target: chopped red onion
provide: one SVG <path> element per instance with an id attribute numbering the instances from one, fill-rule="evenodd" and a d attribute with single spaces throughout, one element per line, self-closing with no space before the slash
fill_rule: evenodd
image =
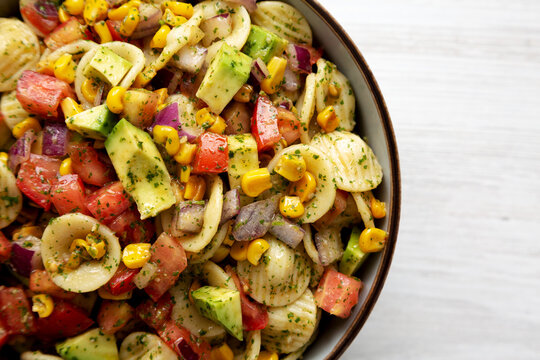
<path id="1" fill-rule="evenodd" d="M 232 101 L 226 108 L 222 113 L 221 117 L 222 116 L 226 122 L 227 125 L 225 130 L 225 134 L 229 135 L 247 133 L 245 132 L 250 132 L 251 122 L 251 115 L 248 106 L 244 103 Z"/>
<path id="2" fill-rule="evenodd" d="M 29 159 L 31 152 L 31 148 L 32 144 L 36 141 L 36 133 L 32 130 L 27 130 L 21 138 L 18 139 L 11 147 L 9 151 L 9 166 L 11 170 L 15 173 L 19 164 Z"/>
<path id="3" fill-rule="evenodd" d="M 244 6 L 247 10 L 247 11 L 251 13 L 257 9 L 256 0 L 228 0 L 228 2 L 233 3 L 239 4 Z"/>
<path id="4" fill-rule="evenodd" d="M 96 95 L 94 99 L 93 105 L 94 107 L 97 106 L 101 105 L 104 91 L 105 84 L 101 83 L 100 83 L 97 89 Z"/>
<path id="5" fill-rule="evenodd" d="M 325 228 L 317 233 L 314 238 L 316 247 L 319 254 L 319 259 L 322 266 L 327 266 L 331 264 L 341 258 L 343 251 L 343 247 L 339 230 L 330 228 Z"/>
<path id="6" fill-rule="evenodd" d="M 64 156 L 67 152 L 68 135 L 68 131 L 67 127 L 63 124 L 57 123 L 49 123 L 44 127 L 43 132 L 43 140 L 42 151 L 43 155 L 54 156 Z"/>
<path id="7" fill-rule="evenodd" d="M 225 193 L 223 201 L 223 206 L 221 218 L 220 225 L 226 222 L 231 219 L 239 213 L 241 205 L 240 204 L 240 194 L 239 189 L 235 188 L 236 189 L 232 189 Z"/>
<path id="8" fill-rule="evenodd" d="M 292 70 L 297 71 L 303 73 L 312 73 L 311 54 L 309 50 L 302 46 L 295 44 L 288 44 L 288 45 L 285 51 L 288 61 L 289 65 L 291 66 Z"/>
<path id="9" fill-rule="evenodd" d="M 290 111 L 292 105 L 290 101 L 284 101 L 282 102 L 278 105 L 278 106 L 282 108 Z"/>
<path id="10" fill-rule="evenodd" d="M 178 87 L 179 82 L 182 77 L 182 73 L 177 71 L 172 73 L 174 74 L 173 75 L 170 82 L 169 83 L 167 88 L 168 92 L 169 95 L 173 94 L 177 91 L 176 90 Z"/>
<path id="11" fill-rule="evenodd" d="M 284 73 L 283 84 L 283 88 L 287 91 L 295 91 L 299 89 L 300 85 L 300 81 L 299 74 L 294 72 L 293 72 L 289 66 L 287 66 Z"/>
<path id="12" fill-rule="evenodd" d="M 34 6 L 37 12 L 40 16 L 45 18 L 48 19 L 54 19 L 54 18 L 58 19 L 58 12 L 53 2 L 54 1 L 44 0 L 39 0 L 35 2 Z"/>
<path id="13" fill-rule="evenodd" d="M 180 355 L 182 359 L 189 360 L 199 360 L 200 356 L 193 350 L 188 340 L 187 340 L 182 337 L 180 337 L 175 341 L 174 346 L 175 349 L 178 355 Z"/>
<path id="14" fill-rule="evenodd" d="M 269 72 L 263 60 L 259 58 L 258 58 L 253 62 L 252 66 L 251 73 L 256 80 L 260 83 L 263 80 L 269 76 Z"/>
<path id="15" fill-rule="evenodd" d="M 176 207 L 171 230 L 172 236 L 179 236 L 185 233 L 197 233 L 201 231 L 204 220 L 204 215 L 206 207 L 206 203 L 203 201 L 198 202 L 190 201 L 183 201 Z"/>
<path id="16" fill-rule="evenodd" d="M 178 131 L 180 137 L 185 136 L 187 137 L 188 141 L 192 142 L 196 140 L 197 136 L 188 126 L 184 126 L 181 121 L 179 117 L 178 105 L 175 101 L 160 111 L 156 116 L 154 122 L 151 127 L 147 128 L 152 134 L 153 127 L 157 125 L 170 126 L 174 128 Z"/>
<path id="17" fill-rule="evenodd" d="M 208 49 L 198 44 L 184 47 L 173 57 L 172 64 L 180 69 L 190 73 L 195 73 L 199 72 L 202 68 L 207 55 Z"/>
<path id="18" fill-rule="evenodd" d="M 268 231 L 277 238 L 289 246 L 295 248 L 303 239 L 305 231 L 301 226 L 290 221 L 279 214 L 275 214 Z"/>
<path id="19" fill-rule="evenodd" d="M 12 244 L 12 254 L 10 260 L 11 263 L 16 272 L 25 277 L 29 277 L 33 269 L 38 268 L 41 261 L 41 241 L 39 238 L 32 236 L 26 236 L 15 240 Z"/>
<path id="20" fill-rule="evenodd" d="M 232 17 L 228 13 L 224 13 L 210 18 L 206 20 L 201 23 L 200 28 L 205 34 L 204 38 L 202 40 L 202 45 L 206 47 L 210 46 L 214 41 L 223 39 L 231 33 L 232 29 Z"/>
<path id="21" fill-rule="evenodd" d="M 139 10 L 141 20 L 138 24 L 134 32 L 131 37 L 133 39 L 140 39 L 152 35 L 159 29 L 160 25 L 160 21 L 162 14 L 160 8 L 150 4 L 145 3 L 141 3 L 138 8 Z"/>
<path id="22" fill-rule="evenodd" d="M 270 227 L 273 217 L 276 212 L 278 205 L 279 196 L 272 196 L 274 197 L 252 203 L 241 208 L 233 228 L 232 233 L 236 241 L 250 241 L 264 236 Z"/>

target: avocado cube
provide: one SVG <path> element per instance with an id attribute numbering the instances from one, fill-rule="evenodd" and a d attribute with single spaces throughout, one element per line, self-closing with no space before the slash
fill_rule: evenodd
<path id="1" fill-rule="evenodd" d="M 215 322 L 223 326 L 227 332 L 242 342 L 243 338 L 242 315 L 241 308 L 240 295 L 239 291 L 229 289 L 210 286 L 205 286 L 196 290 L 191 293 L 195 306 L 202 315 Z"/>
<path id="2" fill-rule="evenodd" d="M 359 243 L 359 237 L 361 232 L 356 226 L 352 231 L 346 248 L 343 254 L 341 261 L 339 265 L 339 272 L 350 276 L 356 272 L 367 258 L 368 254 L 363 252 L 360 248 Z"/>
<path id="3" fill-rule="evenodd" d="M 251 71 L 252 59 L 224 42 L 222 46 L 211 62 L 208 70 L 205 75 L 197 92 L 196 96 L 204 101 L 208 104 L 212 112 L 219 114 L 231 100 L 241 87 L 248 79 Z"/>
<path id="4" fill-rule="evenodd" d="M 281 55 L 288 44 L 288 41 L 273 33 L 268 31 L 267 30 L 256 25 L 251 25 L 250 33 L 242 51 L 253 59 L 260 58 L 266 63 L 268 63 L 272 57 Z"/>
<path id="5" fill-rule="evenodd" d="M 157 148 L 149 134 L 133 125 L 125 119 L 121 119 L 113 129 L 105 142 L 105 147 L 115 170 L 126 191 L 132 196 L 143 219 L 156 216 L 160 212 L 169 208 L 175 203 L 176 199 L 171 187 L 171 179 L 165 164 Z"/>
<path id="6" fill-rule="evenodd" d="M 56 345 L 56 350 L 63 359 L 70 360 L 118 360 L 119 356 L 115 338 L 114 335 L 105 335 L 99 328 L 95 328 L 75 337 L 66 340 Z"/>
<path id="7" fill-rule="evenodd" d="M 109 110 L 107 106 L 103 104 L 72 116 L 66 119 L 66 125 L 70 130 L 75 131 L 84 136 L 87 137 L 99 140 L 105 140 L 113 128 L 116 122 L 116 115 Z"/>
<path id="8" fill-rule="evenodd" d="M 102 46 L 98 50 L 84 70 L 84 76 L 101 80 L 113 86 L 117 86 L 132 67 L 132 63 L 123 58 L 107 48 Z"/>

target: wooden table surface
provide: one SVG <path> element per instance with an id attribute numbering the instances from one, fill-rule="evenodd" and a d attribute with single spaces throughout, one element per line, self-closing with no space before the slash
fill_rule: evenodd
<path id="1" fill-rule="evenodd" d="M 403 199 L 400 231 L 392 268 L 384 289 L 371 316 L 343 359 L 540 359 L 540 177 L 540 1 L 534 0 L 370 0 L 319 0 L 345 27 L 355 41 L 372 69 L 384 95 L 394 124 L 401 159 Z"/>

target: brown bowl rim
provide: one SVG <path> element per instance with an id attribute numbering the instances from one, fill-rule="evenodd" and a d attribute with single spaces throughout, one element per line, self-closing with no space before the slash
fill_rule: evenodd
<path id="1" fill-rule="evenodd" d="M 391 172 L 391 189 L 390 210 L 388 214 L 388 228 L 389 236 L 387 244 L 382 254 L 382 258 L 379 264 L 376 276 L 368 295 L 350 326 L 329 354 L 324 360 L 335 360 L 340 358 L 353 341 L 365 323 L 374 307 L 382 290 L 390 268 L 396 244 L 399 226 L 401 203 L 401 179 L 397 144 L 393 127 L 386 104 L 378 84 L 364 57 L 354 42 L 344 29 L 330 13 L 316 0 L 302 0 L 325 22 L 345 46 L 367 83 L 377 108 L 385 134 Z"/>

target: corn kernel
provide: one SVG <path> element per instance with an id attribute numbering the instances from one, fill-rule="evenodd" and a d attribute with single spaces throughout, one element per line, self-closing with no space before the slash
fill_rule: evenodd
<path id="1" fill-rule="evenodd" d="M 35 131 L 36 134 L 40 132 L 41 131 L 41 127 L 38 121 L 35 117 L 29 117 L 24 120 L 13 127 L 12 132 L 13 136 L 18 139 L 22 137 L 26 131 L 31 130 Z"/>
<path id="2" fill-rule="evenodd" d="M 193 7 L 191 4 L 182 2 L 174 1 L 165 1 L 162 5 L 163 8 L 166 12 L 166 9 L 170 9 L 173 14 L 176 15 L 182 16 L 188 19 L 192 17 L 193 13 Z"/>
<path id="3" fill-rule="evenodd" d="M 36 238 L 41 238 L 43 233 L 43 229 L 39 226 L 23 226 L 12 235 L 12 240 L 15 241 L 24 237 L 31 236 L 38 237 Z"/>
<path id="4" fill-rule="evenodd" d="M 104 240 L 100 236 L 93 233 L 89 233 L 86 237 L 86 241 L 88 245 L 86 249 L 89 255 L 94 259 L 99 260 L 105 255 L 106 251 L 106 244 Z"/>
<path id="5" fill-rule="evenodd" d="M 210 112 L 208 107 L 206 107 L 201 109 L 196 112 L 196 120 L 197 124 L 206 129 L 213 125 L 213 124 L 216 120 L 216 117 Z"/>
<path id="6" fill-rule="evenodd" d="M 170 27 L 164 24 L 163 24 L 154 35 L 150 43 L 150 47 L 153 48 L 163 48 L 166 46 L 167 40 L 167 36 L 170 32 L 171 31 Z"/>
<path id="7" fill-rule="evenodd" d="M 134 83 L 132 85 L 133 88 L 143 88 L 156 76 L 157 72 L 157 71 L 154 67 L 150 66 L 148 66 L 140 73 L 137 76 Z"/>
<path id="8" fill-rule="evenodd" d="M 157 103 L 158 107 L 163 104 L 164 104 L 168 96 L 168 92 L 167 88 L 160 88 L 162 89 L 155 90 L 154 93 L 155 93 L 159 96 L 158 97 Z"/>
<path id="9" fill-rule="evenodd" d="M 108 18 L 111 20 L 116 21 L 120 21 L 124 19 L 127 15 L 132 5 L 130 2 L 128 2 L 124 4 L 115 9 L 112 9 L 108 11 Z"/>
<path id="10" fill-rule="evenodd" d="M 185 17 L 181 16 L 176 16 L 171 10 L 167 8 L 164 12 L 162 19 L 166 24 L 172 27 L 180 26 L 181 25 L 188 21 Z"/>
<path id="11" fill-rule="evenodd" d="M 338 97 L 339 96 L 341 92 L 341 88 L 333 84 L 329 84 L 328 87 L 328 91 L 330 95 L 330 96 L 334 97 Z"/>
<path id="12" fill-rule="evenodd" d="M 265 252 L 269 249 L 269 245 L 267 241 L 263 239 L 257 239 L 252 241 L 251 241 L 248 247 L 247 255 L 247 259 L 251 264 L 255 266 L 258 265 L 260 259 L 264 253 Z"/>
<path id="13" fill-rule="evenodd" d="M 32 311 L 38 313 L 39 318 L 45 318 L 51 315 L 54 309 L 54 303 L 53 299 L 50 295 L 46 294 L 39 294 L 32 297 Z"/>
<path id="14" fill-rule="evenodd" d="M 53 76 L 54 76 L 54 62 L 50 61 L 39 61 L 36 68 L 36 71 L 42 74 Z"/>
<path id="15" fill-rule="evenodd" d="M 131 299 L 132 295 L 132 291 L 131 290 L 126 292 L 119 295 L 114 295 L 107 291 L 105 287 L 100 287 L 98 290 L 98 294 L 100 298 L 108 300 L 126 300 Z"/>
<path id="16" fill-rule="evenodd" d="M 85 240 L 81 239 L 74 239 L 70 246 L 70 251 L 71 253 L 66 265 L 68 268 L 75 269 L 79 267 L 82 259 L 86 257 L 86 249 L 88 248 L 88 244 Z"/>
<path id="17" fill-rule="evenodd" d="M 278 163 L 274 169 L 274 171 L 283 177 L 292 182 L 300 180 L 304 175 L 306 171 L 306 163 L 302 155 L 296 154 L 287 154 L 280 157 Z"/>
<path id="18" fill-rule="evenodd" d="M 233 234 L 232 236 L 233 224 L 229 224 L 226 237 L 225 238 L 222 244 L 230 247 L 234 244 L 235 240 Z"/>
<path id="19" fill-rule="evenodd" d="M 123 98 L 126 92 L 126 88 L 119 86 L 114 86 L 109 92 L 106 99 L 106 103 L 109 110 L 115 114 L 119 114 L 123 111 L 124 107 Z"/>
<path id="20" fill-rule="evenodd" d="M 9 155 L 5 152 L 0 152 L 0 162 L 4 163 L 7 166 L 9 158 Z"/>
<path id="21" fill-rule="evenodd" d="M 270 174 L 267 168 L 261 168 L 252 170 L 245 173 L 242 177 L 241 182 L 241 186 L 243 191 L 247 196 L 252 197 L 256 197 L 268 189 L 272 188 Z"/>
<path id="22" fill-rule="evenodd" d="M 75 73 L 76 65 L 72 58 L 72 54 L 64 54 L 54 62 L 54 74 L 57 79 L 62 80 L 70 84 L 74 81 L 75 77 Z"/>
<path id="23" fill-rule="evenodd" d="M 88 25 L 92 26 L 98 21 L 106 19 L 108 10 L 108 4 L 106 0 L 85 0 L 85 6 L 83 12 L 83 16 L 85 21 Z"/>
<path id="24" fill-rule="evenodd" d="M 111 34 L 109 28 L 105 22 L 106 21 L 99 21 L 94 25 L 94 29 L 96 33 L 97 33 L 100 39 L 100 43 L 102 44 L 113 41 L 112 35 Z"/>
<path id="25" fill-rule="evenodd" d="M 206 191 L 206 183 L 204 178 L 197 176 L 191 175 L 186 184 L 184 196 L 185 199 L 190 200 L 198 201 L 202 200 Z"/>
<path id="26" fill-rule="evenodd" d="M 225 121 L 221 116 L 217 115 L 216 118 L 215 122 L 213 124 L 208 130 L 210 132 L 218 134 L 222 134 L 225 132 L 226 126 L 227 126 Z"/>
<path id="27" fill-rule="evenodd" d="M 82 14 L 84 9 L 84 0 L 65 0 L 62 5 L 63 8 L 71 15 L 77 16 L 78 15 Z"/>
<path id="28" fill-rule="evenodd" d="M 252 86 L 248 84 L 244 84 L 240 89 L 234 96 L 233 99 L 238 102 L 245 103 L 249 102 L 253 91 L 253 87 Z"/>
<path id="29" fill-rule="evenodd" d="M 317 115 L 317 122 L 322 129 L 326 132 L 331 132 L 335 130 L 340 124 L 340 120 L 335 111 L 334 106 L 327 106 L 322 112 Z"/>
<path id="30" fill-rule="evenodd" d="M 67 22 L 70 18 L 70 16 L 67 12 L 63 7 L 60 7 L 58 10 L 58 18 L 61 23 L 63 23 Z"/>
<path id="31" fill-rule="evenodd" d="M 386 205 L 385 203 L 380 201 L 374 197 L 372 197 L 370 202 L 372 215 L 376 219 L 380 219 L 385 217 L 386 215 Z"/>
<path id="32" fill-rule="evenodd" d="M 213 262 L 218 263 L 222 261 L 229 255 L 230 250 L 231 249 L 225 246 L 220 246 L 217 250 L 214 255 L 211 259 Z"/>
<path id="33" fill-rule="evenodd" d="M 68 97 L 64 99 L 63 99 L 60 105 L 63 113 L 66 120 L 70 117 L 75 115 L 83 111 L 82 107 L 72 98 Z M 67 121 L 66 124 L 69 129 L 70 125 Z"/>
<path id="34" fill-rule="evenodd" d="M 233 352 L 232 351 L 229 346 L 225 343 L 224 342 L 221 346 L 213 349 L 212 350 L 210 354 L 210 360 L 233 360 L 234 356 Z"/>
<path id="35" fill-rule="evenodd" d="M 366 228 L 361 232 L 359 239 L 359 246 L 361 250 L 365 253 L 379 252 L 384 249 L 388 236 L 387 232 L 381 229 L 375 228 Z"/>
<path id="36" fill-rule="evenodd" d="M 258 356 L 257 360 L 279 360 L 279 358 L 278 354 L 274 352 L 262 351 L 261 351 Z"/>
<path id="37" fill-rule="evenodd" d="M 187 165 L 182 165 L 180 166 L 179 167 L 179 178 L 181 183 L 187 183 L 189 179 L 191 172 L 191 166 Z"/>
<path id="38" fill-rule="evenodd" d="M 140 268 L 144 265 L 150 260 L 151 256 L 150 247 L 151 249 L 151 244 L 147 243 L 137 243 L 133 244 L 130 244 L 125 247 L 123 251 L 122 258 L 123 262 L 127 268 L 132 269 Z"/>
<path id="39" fill-rule="evenodd" d="M 174 157 L 175 161 L 182 165 L 187 165 L 191 163 L 195 155 L 197 148 L 198 147 L 194 144 L 186 143 L 182 143 L 179 150 L 175 156 Z"/>
<path id="40" fill-rule="evenodd" d="M 263 80 L 260 85 L 262 90 L 268 94 L 272 94 L 277 91 L 283 79 L 287 63 L 286 59 L 278 57 L 273 57 L 268 64 L 267 67 L 269 74 L 269 76 Z"/>
<path id="41" fill-rule="evenodd" d="M 242 261 L 247 260 L 247 254 L 248 250 L 249 242 L 239 241 L 235 241 L 230 250 L 230 255 L 234 260 L 238 261 Z"/>
<path id="42" fill-rule="evenodd" d="M 291 218 L 298 218 L 304 214 L 304 207 L 299 197 L 297 196 L 283 196 L 280 200 L 279 207 L 281 214 L 286 217 Z"/>
<path id="43" fill-rule="evenodd" d="M 98 88 L 98 84 L 92 79 L 86 79 L 81 86 L 81 91 L 85 99 L 89 102 L 93 104 L 97 95 Z"/>
<path id="44" fill-rule="evenodd" d="M 153 130 L 153 136 L 155 141 L 160 144 L 163 144 L 168 154 L 172 156 L 176 155 L 180 149 L 180 141 L 177 130 L 169 126 L 156 125 Z"/>
<path id="45" fill-rule="evenodd" d="M 65 158 L 61 163 L 59 170 L 60 175 L 62 176 L 66 175 L 71 174 L 73 173 L 72 166 L 72 162 L 71 158 Z"/>
<path id="46" fill-rule="evenodd" d="M 119 31 L 121 35 L 128 37 L 132 35 L 140 21 L 140 15 L 139 10 L 135 7 L 131 7 L 129 10 L 127 15 L 123 20 L 120 26 Z"/>

